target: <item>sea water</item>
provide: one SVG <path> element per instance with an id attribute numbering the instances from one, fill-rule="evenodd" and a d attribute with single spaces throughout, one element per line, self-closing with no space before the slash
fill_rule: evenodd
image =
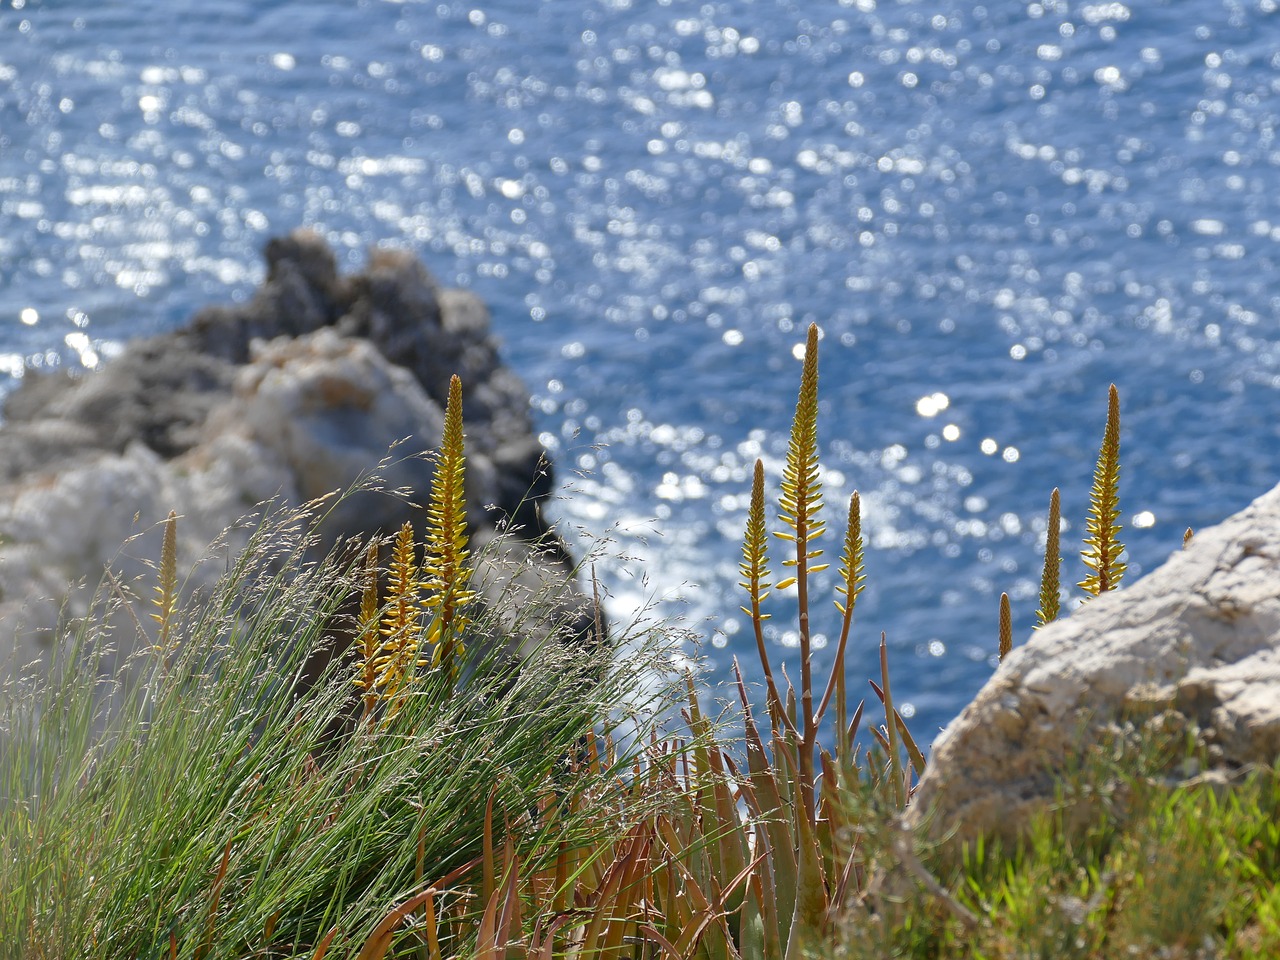
<path id="1" fill-rule="evenodd" d="M 530 384 L 537 425 L 562 477 L 561 524 L 582 549 L 605 542 L 597 567 L 619 624 L 647 607 L 699 636 L 713 677 L 726 677 L 734 655 L 758 678 L 736 570 L 752 465 L 763 458 L 776 496 L 808 324 L 822 328 L 820 441 L 832 568 L 817 585 L 819 661 L 829 663 L 836 622 L 831 600 L 847 495 L 862 493 L 868 586 L 859 600 L 847 671 L 856 691 L 879 670 L 875 647 L 886 633 L 899 701 L 924 740 L 960 708 L 993 670 L 999 593 L 1010 593 L 1019 643 L 1033 625 L 1050 489 L 1063 489 L 1065 585 L 1084 576 L 1076 555 L 1110 382 L 1119 385 L 1123 411 L 1122 523 L 1132 580 L 1179 548 L 1184 533 L 1232 513 L 1280 479 L 1277 421 L 1280 216 L 1280 24 L 1275 0 L 933 3 L 884 0 L 440 0 L 229 0 L 78 3 L 0 0 L 0 375 L 7 389 L 28 368 L 99 366 L 129 338 L 175 327 L 203 304 L 247 297 L 262 274 L 260 251 L 267 237 L 305 225 L 323 233 L 353 269 L 375 243 L 414 249 L 444 283 L 471 287 L 490 304 L 507 359 Z M 772 657 L 794 664 L 798 639 L 782 598 L 768 632 Z"/>

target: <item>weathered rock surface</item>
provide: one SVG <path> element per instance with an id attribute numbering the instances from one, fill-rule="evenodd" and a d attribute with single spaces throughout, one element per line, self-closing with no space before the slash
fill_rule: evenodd
<path id="1" fill-rule="evenodd" d="M 246 305 L 204 309 L 185 329 L 131 344 L 102 370 L 82 377 L 29 375 L 5 405 L 6 422 L 0 429 L 0 681 L 6 661 L 27 662 L 47 656 L 64 601 L 73 615 L 83 610 L 108 563 L 125 579 L 146 574 L 159 556 L 159 524 L 173 509 L 179 513 L 179 557 L 192 570 L 188 590 L 212 582 L 248 537 L 245 528 L 220 536 L 267 498 L 298 504 L 349 486 L 379 465 L 384 488 L 410 490 L 420 504 L 429 490 L 433 463 L 421 453 L 439 441 L 450 375 L 463 378 L 469 514 L 476 554 L 491 545 L 476 583 L 491 602 L 513 589 L 550 594 L 553 611 L 578 631 L 589 629 L 593 617 L 573 583 L 567 555 L 542 523 L 536 501 L 552 489 L 551 472 L 531 426 L 526 389 L 499 360 L 483 303 L 466 291 L 441 289 L 417 260 L 405 252 L 377 251 L 364 273 L 340 278 L 331 251 L 315 236 L 301 232 L 268 245 L 269 278 Z M 389 494 L 361 493 L 339 505 L 322 527 L 328 541 L 394 531 L 407 518 L 423 529 L 423 511 Z M 499 537 L 502 526 L 521 531 L 522 536 Z"/>
<path id="2" fill-rule="evenodd" d="M 942 732 L 908 818 L 917 826 L 932 812 L 928 830 L 938 838 L 955 829 L 958 841 L 984 834 L 1011 839 L 1053 798 L 1055 781 L 1084 748 L 1126 725 L 1141 730 L 1194 731 L 1214 766 L 1228 771 L 1253 763 L 1274 763 L 1280 754 L 1280 490 L 1279 486 L 1219 526 L 1197 533 L 1187 549 L 1135 584 L 1093 600 L 1066 618 L 1034 633 L 1026 644 L 1012 652 L 970 705 Z"/>

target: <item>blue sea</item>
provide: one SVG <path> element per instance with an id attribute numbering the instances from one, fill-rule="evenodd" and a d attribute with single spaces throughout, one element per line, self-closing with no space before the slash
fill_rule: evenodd
<path id="1" fill-rule="evenodd" d="M 751 468 L 762 457 L 777 491 L 808 324 L 822 328 L 820 440 L 830 531 L 818 631 L 833 636 L 831 594 L 847 495 L 861 491 L 868 550 L 848 668 L 856 689 L 879 672 L 875 646 L 886 633 L 898 698 L 924 740 L 956 713 L 991 673 L 1000 592 L 1010 593 L 1019 643 L 1033 625 L 1050 489 L 1062 487 L 1065 545 L 1079 543 L 1110 382 L 1122 399 L 1122 517 L 1132 579 L 1178 550 L 1184 531 L 1220 521 L 1280 480 L 1276 390 L 1280 389 L 1280 23 L 1276 0 L 897 2 L 893 0 L 406 0 L 0 1 L 0 379 L 7 390 L 26 368 L 99 366 L 128 339 L 177 326 L 204 304 L 247 297 L 262 275 L 260 251 L 267 237 L 305 225 L 323 233 L 353 269 L 376 243 L 414 249 L 444 283 L 471 287 L 490 304 L 506 357 L 530 385 L 538 429 L 558 462 L 565 495 L 555 509 L 568 536 L 597 559 L 613 619 L 671 618 L 700 639 L 711 677 L 725 678 L 734 654 L 758 677 L 736 572 Z M 781 602 L 770 625 L 773 656 L 794 663 L 796 640 Z M 1084 576 L 1074 549 L 1065 549 L 1064 584 Z"/>

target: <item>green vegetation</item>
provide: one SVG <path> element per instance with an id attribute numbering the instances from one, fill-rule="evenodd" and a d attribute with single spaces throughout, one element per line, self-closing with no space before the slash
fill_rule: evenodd
<path id="1" fill-rule="evenodd" d="M 871 709 L 850 702 L 843 662 L 865 576 L 859 494 L 850 496 L 837 578 L 838 643 L 830 676 L 814 677 L 811 650 L 825 525 L 818 448 L 818 331 L 811 327 L 778 505 L 785 577 L 773 585 L 764 465 L 755 465 L 740 571 L 765 683 L 763 719 L 739 671 L 735 686 L 741 708 L 714 720 L 704 712 L 692 677 L 665 678 L 662 631 L 630 638 L 607 664 L 579 645 L 552 638 L 517 664 L 493 639 L 503 632 L 475 600 L 465 516 L 461 384 L 453 380 L 421 542 L 410 522 L 388 542 L 348 543 L 318 561 L 311 532 L 330 504 L 266 511 L 267 519 L 215 592 L 192 597 L 177 580 L 176 515 L 165 521 L 152 620 L 133 618 L 128 585 L 108 577 L 89 616 L 67 626 L 69 650 L 46 672 L 3 692 L 0 769 L 0 958 L 476 957 L 485 960 L 798 960 L 805 955 L 935 957 L 1106 957 L 1126 955 L 1268 957 L 1280 954 L 1280 781 L 1266 770 L 1237 785 L 1167 785 L 1141 754 L 1100 761 L 1062 789 L 1105 799 L 1084 832 L 1067 823 L 1065 804 L 1014 851 L 977 847 L 953 870 L 932 850 L 917 851 L 896 823 L 927 761 L 895 707 L 885 640 Z M 1113 387 L 1086 537 L 1087 591 L 1113 589 L 1123 571 L 1118 516 L 1119 405 Z M 798 687 L 771 663 L 762 623 L 790 603 L 800 636 Z M 1054 491 L 1038 621 L 1057 616 L 1059 496 Z M 147 639 L 123 670 L 111 663 L 110 644 L 131 629 Z M 994 645 L 1004 657 L 1012 647 L 1011 611 L 1004 595 Z M 649 702 L 635 702 L 638 673 L 660 679 Z"/>
<path id="2" fill-rule="evenodd" d="M 926 957 L 942 960 L 1012 960 L 1016 958 L 1095 960 L 1134 956 L 1175 958 L 1224 957 L 1259 960 L 1280 955 L 1280 779 L 1274 769 L 1252 771 L 1234 783 L 1209 779 L 1174 785 L 1146 769 L 1141 748 L 1110 757 L 1095 756 L 1073 791 L 1054 812 L 1037 817 L 1026 840 L 1013 851 L 982 845 L 968 851 L 942 899 L 917 886 L 904 897 L 884 902 L 878 923 L 845 922 L 835 955 L 843 958 Z M 1108 795 L 1085 825 L 1067 822 L 1081 795 L 1101 783 Z"/>

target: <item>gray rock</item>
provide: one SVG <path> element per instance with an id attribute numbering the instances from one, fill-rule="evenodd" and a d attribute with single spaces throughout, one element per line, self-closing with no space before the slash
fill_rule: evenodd
<path id="1" fill-rule="evenodd" d="M 528 393 L 518 377 L 501 362 L 485 306 L 471 292 L 441 288 L 423 265 L 406 250 L 374 250 L 367 270 L 346 278 L 339 276 L 333 254 L 317 235 L 303 230 L 267 243 L 268 277 L 246 304 L 206 308 L 181 330 L 133 342 L 101 371 L 77 378 L 67 373 L 29 372 L 4 404 L 5 426 L 0 431 L 0 483 L 73 464 L 92 451 L 121 453 L 136 440 L 169 459 L 198 443 L 204 421 L 229 393 L 238 368 L 249 361 L 253 341 L 300 336 L 326 327 L 370 342 L 390 363 L 408 369 L 431 399 L 443 406 L 451 375 L 457 372 L 464 382 L 464 417 L 469 449 L 500 466 L 491 503 L 531 532 L 544 533 L 531 501 L 548 495 L 555 485 L 531 421 Z"/>
<path id="2" fill-rule="evenodd" d="M 442 290 L 419 262 L 404 251 L 375 251 L 367 271 L 342 279 L 329 249 L 312 234 L 300 233 L 268 244 L 268 278 L 248 304 L 204 310 L 184 329 L 130 344 L 102 370 L 81 377 L 29 374 L 5 405 L 6 422 L 0 429 L 0 611 L 0 682 L 6 662 L 21 664 L 47 657 L 58 643 L 54 630 L 61 611 L 83 613 L 106 565 L 124 580 L 149 576 L 159 553 L 159 525 L 172 509 L 179 513 L 179 555 L 189 572 L 188 591 L 209 586 L 248 538 L 246 519 L 266 499 L 298 504 L 347 488 L 378 467 L 382 486 L 409 496 L 363 492 L 339 504 L 324 520 L 322 549 L 348 537 L 392 533 L 407 519 L 424 529 L 424 504 L 434 472 L 428 450 L 440 437 L 450 375 L 463 378 L 469 515 L 476 550 L 491 544 L 476 582 L 482 597 L 494 606 L 536 592 L 549 599 L 549 620 L 536 632 L 519 623 L 521 641 L 554 633 L 581 635 L 593 629 L 590 605 L 575 588 L 569 556 L 526 496 L 550 491 L 552 476 L 534 432 L 524 386 L 500 361 L 484 305 L 467 292 Z M 147 639 L 116 637 L 121 658 Z M 139 608 L 137 622 L 149 627 L 148 609 Z"/>
<path id="3" fill-rule="evenodd" d="M 1198 532 L 1187 548 L 1135 584 L 1090 601 L 1068 617 L 1034 633 L 1025 645 L 1013 651 L 966 709 L 941 733 L 907 819 L 939 838 L 953 830 L 961 842 L 984 834 L 1010 840 L 1021 834 L 1031 816 L 1053 800 L 1055 784 L 1088 745 L 1125 731 L 1140 738 L 1185 731 L 1196 738 L 1214 769 L 1227 772 L 1256 763 L 1274 763 L 1280 754 L 1280 490 L 1279 486 L 1217 527 Z"/>

